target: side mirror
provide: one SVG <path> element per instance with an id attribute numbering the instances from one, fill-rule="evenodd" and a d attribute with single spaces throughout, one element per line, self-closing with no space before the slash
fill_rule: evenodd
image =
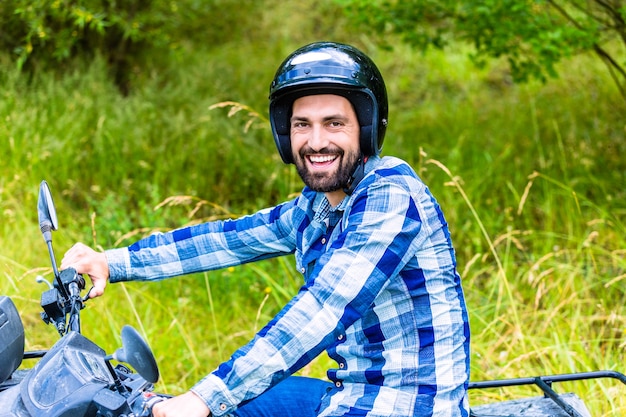
<path id="1" fill-rule="evenodd" d="M 50 188 L 45 180 L 40 183 L 37 208 L 38 210 L 38 217 L 41 231 L 48 248 L 54 274 L 56 280 L 58 285 L 63 288 L 59 275 L 52 247 L 52 231 L 58 230 L 58 224 L 56 211 L 50 190 Z M 62 290 L 62 295 L 67 296 L 66 292 Z"/>
<path id="2" fill-rule="evenodd" d="M 46 242 L 51 242 L 51 232 L 58 230 L 58 222 L 55 208 L 50 189 L 45 179 L 40 185 L 38 200 L 38 217 L 41 231 L 43 234 Z"/>
<path id="3" fill-rule="evenodd" d="M 151 350 L 145 341 L 137 331 L 132 327 L 127 325 L 122 328 L 121 334 L 122 342 L 122 347 L 116 350 L 114 354 L 106 358 L 108 359 L 112 358 L 120 362 L 127 363 L 142 377 L 147 381 L 151 383 L 157 383 L 159 376 L 159 370 L 155 359 Z"/>

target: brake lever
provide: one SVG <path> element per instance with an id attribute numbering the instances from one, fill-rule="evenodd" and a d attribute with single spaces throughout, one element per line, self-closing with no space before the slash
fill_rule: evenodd
<path id="1" fill-rule="evenodd" d="M 92 286 L 87 292 L 85 296 L 82 298 L 82 302 L 85 303 L 88 299 L 89 301 L 91 291 L 96 287 L 94 286 Z"/>

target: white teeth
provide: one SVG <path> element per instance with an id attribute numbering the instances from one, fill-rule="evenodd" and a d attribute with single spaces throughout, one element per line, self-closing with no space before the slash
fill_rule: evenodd
<path id="1" fill-rule="evenodd" d="M 314 163 L 320 163 L 329 162 L 335 159 L 337 157 L 334 155 L 318 155 L 316 156 L 309 156 L 310 161 Z"/>

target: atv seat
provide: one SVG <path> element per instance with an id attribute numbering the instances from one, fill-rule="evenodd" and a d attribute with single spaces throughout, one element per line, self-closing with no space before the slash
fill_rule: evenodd
<path id="1" fill-rule="evenodd" d="M 6 296 L 0 296 L 0 383 L 6 381 L 20 365 L 22 361 L 24 353 L 24 327 L 18 312 L 12 300 Z"/>

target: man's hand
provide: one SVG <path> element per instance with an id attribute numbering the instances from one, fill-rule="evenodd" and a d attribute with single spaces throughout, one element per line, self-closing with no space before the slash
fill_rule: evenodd
<path id="1" fill-rule="evenodd" d="M 81 243 L 76 243 L 73 247 L 68 250 L 62 259 L 60 267 L 63 270 L 72 267 L 80 274 L 88 274 L 93 284 L 93 288 L 89 294 L 90 298 L 98 297 L 103 294 L 109 277 L 109 269 L 105 254 L 94 250 L 87 246 Z"/>
<path id="2" fill-rule="evenodd" d="M 188 392 L 156 404 L 152 410 L 153 417 L 206 417 L 211 415 L 209 408 L 207 406 L 202 399 L 189 390 Z"/>

